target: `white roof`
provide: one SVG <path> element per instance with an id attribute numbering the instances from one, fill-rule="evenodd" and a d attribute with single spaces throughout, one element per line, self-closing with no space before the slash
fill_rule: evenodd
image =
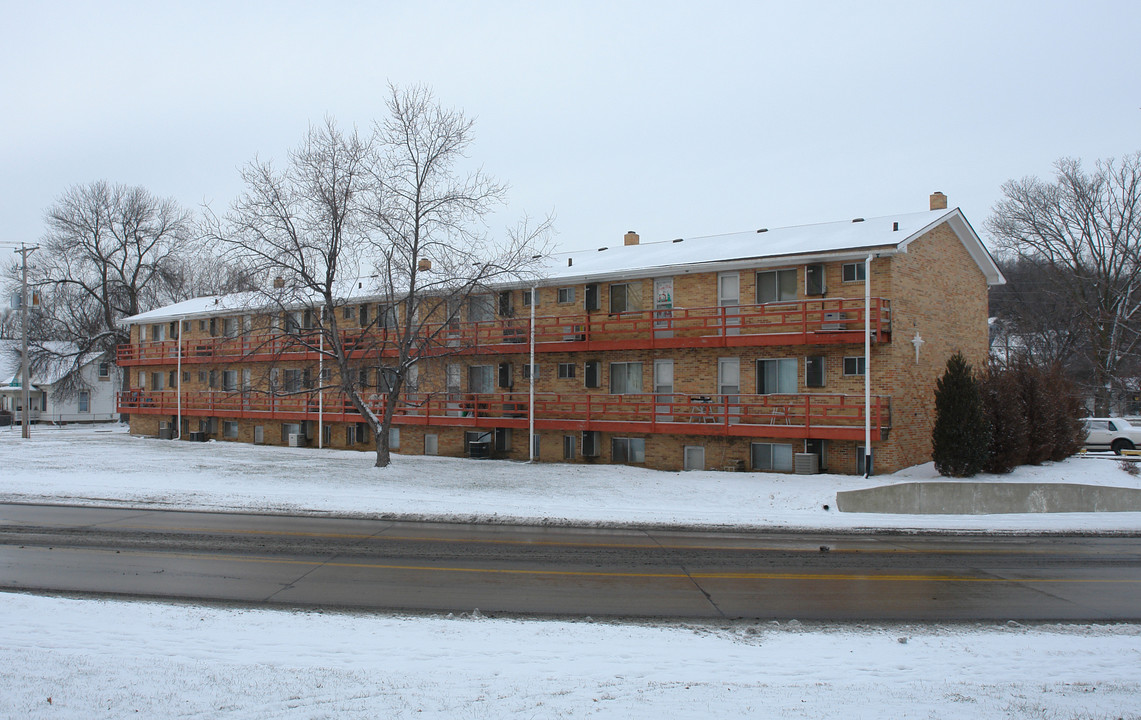
<path id="1" fill-rule="evenodd" d="M 589 282 L 638 276 L 645 277 L 670 274 L 680 268 L 701 272 L 742 263 L 758 266 L 788 264 L 811 258 L 859 257 L 868 250 L 883 252 L 905 251 L 908 244 L 940 224 L 947 223 L 956 233 L 991 285 L 1003 284 L 1005 280 L 993 259 L 958 208 L 844 221 L 643 243 L 626 247 L 619 236 L 617 244 L 597 249 L 553 254 L 541 260 L 537 272 L 540 286 L 558 282 Z M 190 316 L 237 314 L 266 303 L 266 298 L 252 292 L 234 295 L 196 298 L 124 319 L 122 325 L 162 322 Z M 366 289 L 348 295 L 353 299 L 364 300 L 383 297 Z"/>
<path id="2" fill-rule="evenodd" d="M 22 370 L 21 363 L 20 343 L 12 340 L 0 340 L 0 387 L 10 386 L 14 382 L 18 384 Z M 52 360 L 46 368 L 41 368 L 38 372 L 33 369 L 30 374 L 31 385 L 51 385 L 62 379 L 73 366 L 71 358 L 64 357 Z M 63 342 L 45 342 L 45 347 L 61 355 L 70 355 L 76 351 L 74 344 Z M 93 353 L 81 359 L 79 365 L 86 365 L 96 360 L 99 356 Z"/>

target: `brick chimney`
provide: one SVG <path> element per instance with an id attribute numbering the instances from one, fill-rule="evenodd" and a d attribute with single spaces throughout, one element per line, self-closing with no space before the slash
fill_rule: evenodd
<path id="1" fill-rule="evenodd" d="M 284 277 L 279 276 L 274 278 L 273 285 L 274 289 L 283 289 L 285 285 Z"/>
<path id="2" fill-rule="evenodd" d="M 417 270 L 423 272 L 431 271 L 432 263 L 430 259 L 422 258 L 418 260 Z"/>
<path id="3" fill-rule="evenodd" d="M 627 232 L 624 236 L 624 243 L 626 246 L 635 245 L 639 245 L 639 235 L 634 231 L 632 230 Z"/>
<path id="4" fill-rule="evenodd" d="M 947 198 L 941 191 L 937 191 L 930 195 L 930 210 L 947 210 Z"/>

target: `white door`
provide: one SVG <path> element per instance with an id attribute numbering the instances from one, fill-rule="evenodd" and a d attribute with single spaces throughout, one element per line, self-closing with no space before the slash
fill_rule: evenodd
<path id="1" fill-rule="evenodd" d="M 739 272 L 725 272 L 718 275 L 718 304 L 725 316 L 725 325 L 723 329 L 725 335 L 739 335 L 741 321 L 739 316 L 740 294 Z"/>
<path id="2" fill-rule="evenodd" d="M 704 447 L 698 446 L 684 446 L 684 460 L 683 469 L 686 471 L 700 471 L 705 469 L 705 464 Z"/>
<path id="3" fill-rule="evenodd" d="M 740 414 L 739 400 L 740 386 L 740 358 L 719 358 L 718 363 L 718 391 L 721 403 L 718 412 L 725 412 L 725 408 L 728 407 L 729 423 L 735 422 Z"/>
<path id="4" fill-rule="evenodd" d="M 670 359 L 655 359 L 654 364 L 654 385 L 655 403 L 659 403 L 655 407 L 655 413 L 658 421 L 667 421 L 672 413 L 672 409 L 674 386 L 674 361 Z"/>

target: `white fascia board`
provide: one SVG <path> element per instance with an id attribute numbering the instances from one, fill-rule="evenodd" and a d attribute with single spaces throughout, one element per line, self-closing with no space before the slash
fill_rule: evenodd
<path id="1" fill-rule="evenodd" d="M 921 237 L 941 224 L 945 223 L 949 225 L 987 280 L 987 284 L 991 286 L 1005 284 L 1006 280 L 993 258 L 981 240 L 959 208 L 954 208 L 945 215 L 938 218 L 926 226 L 906 238 L 899 244 L 899 248 L 902 252 L 906 252 L 909 245 L 915 240 Z"/>

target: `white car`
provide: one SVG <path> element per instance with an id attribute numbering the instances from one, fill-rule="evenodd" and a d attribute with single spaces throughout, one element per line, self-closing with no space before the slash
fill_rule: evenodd
<path id="1" fill-rule="evenodd" d="M 1087 433 L 1085 445 L 1086 450 L 1111 450 L 1116 454 L 1120 455 L 1123 450 L 1131 450 L 1141 445 L 1141 427 L 1134 426 L 1122 418 L 1087 418 L 1083 420 Z"/>

